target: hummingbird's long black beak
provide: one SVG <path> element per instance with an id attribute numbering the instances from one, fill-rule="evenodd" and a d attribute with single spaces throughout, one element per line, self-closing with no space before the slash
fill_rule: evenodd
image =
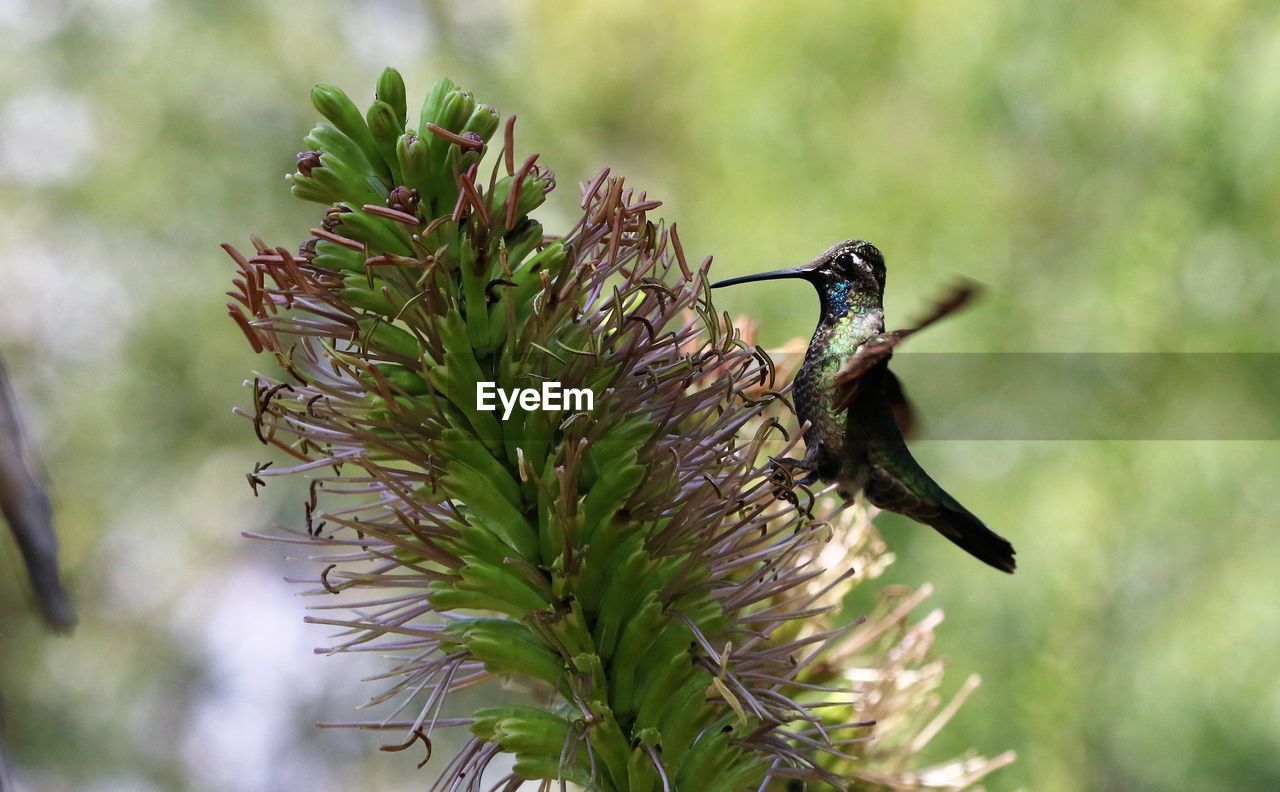
<path id="1" fill-rule="evenodd" d="M 794 278 L 809 279 L 816 268 L 815 264 L 811 263 L 806 265 L 725 279 L 712 284 L 710 288 L 716 288 L 750 282 L 788 278 Z"/>

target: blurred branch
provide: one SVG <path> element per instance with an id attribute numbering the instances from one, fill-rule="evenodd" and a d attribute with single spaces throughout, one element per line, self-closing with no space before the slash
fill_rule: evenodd
<path id="1" fill-rule="evenodd" d="M 0 699 L 0 792 L 10 792 L 14 789 L 10 775 L 4 749 L 5 739 L 5 721 L 4 704 L 2 699 Z"/>
<path id="2" fill-rule="evenodd" d="M 8 384 L 4 366 L 0 361 L 0 511 L 7 521 L 22 554 L 37 603 L 47 624 L 57 632 L 67 632 L 75 625 L 76 619 L 73 606 L 60 580 L 57 565 L 57 540 L 53 530 L 50 502 L 23 443 L 22 426 L 13 394 Z"/>
<path id="3" fill-rule="evenodd" d="M 0 361 L 0 512 L 8 523 L 22 554 L 38 606 L 47 624 L 57 632 L 66 633 L 74 627 L 76 620 L 73 606 L 60 580 L 57 565 L 57 541 L 53 529 L 50 503 L 23 442 L 22 426 L 14 396 L 9 386 L 4 366 Z M 13 787 L 4 750 L 5 722 L 3 700 L 0 698 L 0 792 L 10 792 Z"/>

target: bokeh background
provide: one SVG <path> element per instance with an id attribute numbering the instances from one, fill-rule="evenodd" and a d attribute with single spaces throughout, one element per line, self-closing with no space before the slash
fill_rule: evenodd
<path id="1" fill-rule="evenodd" d="M 239 532 L 301 521 L 303 493 L 275 481 L 255 500 L 242 476 L 262 454 L 247 423 L 230 415 L 257 361 L 221 307 L 232 268 L 217 246 L 257 232 L 275 244 L 296 245 L 318 211 L 290 197 L 283 178 L 315 116 L 306 96 L 313 81 L 335 81 L 363 105 L 383 65 L 401 68 L 415 96 L 446 74 L 519 120 L 520 144 L 555 169 L 561 185 L 543 218 L 550 229 L 569 216 L 579 182 L 607 165 L 662 199 L 692 256 L 714 255 L 722 275 L 799 263 L 849 235 L 875 240 L 889 258 L 889 318 L 908 318 L 958 273 L 988 284 L 980 306 L 912 342 L 928 352 L 1280 352 L 1280 11 L 1273 2 L 807 2 L 550 2 L 0 0 L 0 345 L 53 485 L 66 566 L 83 621 L 72 639 L 47 638 L 32 611 L 13 544 L 0 538 L 0 687 L 7 704 L 10 749 L 22 790 L 312 790 L 417 788 L 416 753 L 380 754 L 373 736 L 311 729 L 315 719 L 345 719 L 366 694 L 358 661 L 311 655 L 327 633 L 301 624 L 304 603 L 281 577 L 306 570 Z M 915 448 L 928 469 L 1019 548 L 1019 573 L 1010 579 L 983 568 L 922 529 L 888 518 L 881 525 L 898 556 L 892 580 L 935 585 L 953 687 L 974 671 L 986 682 L 931 748 L 939 759 L 971 747 L 990 755 L 1012 747 L 1020 761 L 988 780 L 990 790 L 1280 789 L 1280 514 L 1278 442 L 1152 441 L 1120 432 L 1096 441 L 923 439 Z M 721 307 L 756 318 L 767 347 L 810 332 L 817 303 L 804 285 L 784 282 L 726 293 Z M 1205 386 L 1228 402 L 1276 410 L 1277 393 L 1226 378 Z M 1134 412 L 1176 410 L 1181 383 L 1173 373 L 1132 397 Z M 962 392 L 1000 412 L 1006 391 L 980 378 Z M 929 367 L 917 367 L 907 389 L 929 396 Z"/>

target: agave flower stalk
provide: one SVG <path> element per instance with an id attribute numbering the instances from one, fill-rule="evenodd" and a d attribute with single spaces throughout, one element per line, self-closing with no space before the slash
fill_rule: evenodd
<path id="1" fill-rule="evenodd" d="M 831 685 L 801 682 L 806 669 L 854 628 L 814 623 L 850 571 L 828 576 L 818 560 L 829 531 L 767 458 L 790 445 L 777 420 L 773 362 L 713 309 L 708 286 L 709 259 L 693 266 L 685 256 L 676 228 L 648 218 L 659 204 L 606 170 L 582 186 L 580 218 L 567 234 L 551 237 L 531 215 L 556 181 L 535 157 L 516 157 L 513 117 L 502 128 L 496 111 L 444 79 L 430 89 L 415 127 L 410 127 L 404 82 L 389 68 L 364 115 L 337 87 L 318 85 L 311 98 L 325 120 L 312 129 L 291 178 L 294 195 L 329 207 L 297 250 L 255 242 L 250 256 L 226 246 L 238 269 L 229 310 L 255 349 L 275 355 L 279 377 L 254 377 L 251 418 L 258 438 L 294 460 L 292 466 L 255 467 L 251 485 L 284 473 L 310 477 L 305 529 L 283 539 L 312 547 L 323 568 L 315 594 L 346 593 L 341 614 L 310 618 L 343 630 L 330 652 L 375 651 L 400 657 L 373 703 L 387 704 L 385 719 L 356 725 L 402 732 L 390 749 L 430 743 L 434 728 L 466 726 L 471 738 L 442 768 L 437 788 L 473 789 L 500 753 L 515 759 L 499 789 L 533 781 L 602 790 L 744 790 L 796 778 L 845 785 L 832 762 L 858 760 L 847 747 L 867 737 L 869 725 Z M 594 395 L 592 409 L 537 410 L 521 401 L 505 420 L 476 399 L 482 382 L 508 392 L 546 382 Z M 496 676 L 538 692 L 528 704 L 483 709 L 464 718 L 448 716 L 447 694 Z"/>

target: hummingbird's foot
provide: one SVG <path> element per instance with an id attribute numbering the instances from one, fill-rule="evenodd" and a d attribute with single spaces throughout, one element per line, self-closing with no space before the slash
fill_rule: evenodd
<path id="1" fill-rule="evenodd" d="M 807 474 L 796 481 L 796 484 L 800 486 L 809 487 L 819 480 L 820 476 L 817 470 L 812 470 Z"/>
<path id="2" fill-rule="evenodd" d="M 768 457 L 773 469 L 770 475 L 770 479 L 776 486 L 783 486 L 790 489 L 800 486 L 808 487 L 818 480 L 819 474 L 807 460 L 787 457 Z M 800 478 L 796 478 L 797 471 L 809 470 L 807 474 Z"/>
<path id="3" fill-rule="evenodd" d="M 793 488 L 795 484 L 794 471 L 800 468 L 802 464 L 800 460 L 788 457 L 777 457 L 769 456 L 769 462 L 772 469 L 769 475 L 770 481 L 777 487 Z"/>
<path id="4" fill-rule="evenodd" d="M 773 469 L 769 478 L 774 487 L 774 495 L 777 499 L 787 501 L 802 511 L 812 520 L 813 515 L 812 510 L 817 498 L 809 486 L 819 478 L 817 472 L 813 470 L 801 478 L 795 478 L 794 471 L 810 469 L 805 461 L 785 457 L 781 458 L 769 457 Z M 808 506 L 802 504 L 798 490 L 808 496 Z"/>

